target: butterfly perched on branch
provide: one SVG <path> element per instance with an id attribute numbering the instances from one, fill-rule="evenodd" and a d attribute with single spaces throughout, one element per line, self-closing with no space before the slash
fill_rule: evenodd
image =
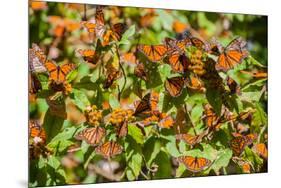
<path id="1" fill-rule="evenodd" d="M 211 160 L 201 157 L 185 156 L 180 156 L 182 157 L 178 157 L 177 159 L 179 162 L 184 164 L 188 170 L 194 173 L 197 173 L 206 170 L 212 164 Z"/>
<path id="2" fill-rule="evenodd" d="M 204 136 L 205 137 L 208 133 L 208 131 L 205 131 L 200 134 L 196 135 L 188 134 L 189 133 L 181 134 L 177 134 L 176 137 L 177 140 L 182 140 L 188 144 L 192 146 L 201 142 Z"/>

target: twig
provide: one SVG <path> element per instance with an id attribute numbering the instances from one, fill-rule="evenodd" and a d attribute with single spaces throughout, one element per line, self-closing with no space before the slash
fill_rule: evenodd
<path id="1" fill-rule="evenodd" d="M 142 175 L 146 180 L 150 180 L 151 179 L 147 176 L 146 175 L 141 169 L 140 172 Z"/>

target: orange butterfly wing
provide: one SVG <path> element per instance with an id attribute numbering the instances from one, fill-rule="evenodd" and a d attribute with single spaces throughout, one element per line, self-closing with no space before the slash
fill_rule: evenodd
<path id="1" fill-rule="evenodd" d="M 184 79 L 181 77 L 175 77 L 171 78 L 167 78 L 167 80 L 165 82 L 165 88 L 168 93 L 173 97 L 177 97 L 177 96 L 181 95 L 182 91 L 184 87 Z"/>
<path id="2" fill-rule="evenodd" d="M 244 150 L 247 145 L 247 142 L 244 136 L 238 136 L 234 138 L 233 138 L 230 143 L 230 146 L 235 156 L 240 156 Z"/>
<path id="3" fill-rule="evenodd" d="M 120 41 L 124 32 L 125 32 L 125 28 L 126 28 L 125 24 L 121 23 L 116 23 L 118 24 L 114 24 L 112 28 L 112 32 L 113 30 L 112 36 L 115 41 Z"/>
<path id="4" fill-rule="evenodd" d="M 96 153 L 101 155 L 105 158 L 110 158 L 121 153 L 123 149 L 122 146 L 121 146 L 117 143 L 113 141 L 108 141 L 110 142 L 107 142 L 97 147 L 96 147 L 95 151 Z"/>
<path id="5" fill-rule="evenodd" d="M 150 61 L 155 62 L 162 60 L 162 59 L 166 54 L 168 50 L 168 48 L 164 45 L 144 45 L 140 44 L 139 46 L 138 44 L 138 50 L 140 50 Z"/>
<path id="6" fill-rule="evenodd" d="M 185 73 L 188 69 L 188 65 L 190 64 L 190 60 L 188 59 L 186 55 L 175 52 L 173 53 L 172 54 L 168 56 L 168 60 L 167 63 L 171 65 L 172 70 L 175 72 L 181 73 Z"/>
<path id="7" fill-rule="evenodd" d="M 143 63 L 138 63 L 135 68 L 134 70 L 134 74 L 138 77 L 146 81 L 147 81 L 147 73 L 145 72 L 145 68 Z"/>
<path id="8" fill-rule="evenodd" d="M 100 143 L 102 139 L 105 135 L 106 132 L 104 128 L 98 127 L 94 127 L 92 128 L 87 128 L 78 133 L 75 137 L 78 140 L 85 140 L 88 144 L 92 145 L 96 145 Z"/>
<path id="9" fill-rule="evenodd" d="M 201 158 L 189 156 L 182 156 L 177 158 L 179 162 L 184 164 L 189 171 L 196 173 L 204 170 L 210 166 L 211 165 L 211 161 L 208 159 L 200 157 Z"/>
<path id="10" fill-rule="evenodd" d="M 46 141 L 46 133 L 44 129 L 39 123 L 39 122 L 34 120 L 30 120 L 29 123 L 29 135 L 31 138 L 35 138 L 36 137 L 40 138 L 42 143 L 44 144 Z"/>
<path id="11" fill-rule="evenodd" d="M 265 159 L 269 158 L 268 157 L 268 151 L 266 145 L 263 143 L 257 143 L 259 144 L 255 144 L 253 148 L 254 151 L 259 155 Z"/>
<path id="12" fill-rule="evenodd" d="M 171 128 L 173 126 L 174 122 L 173 118 L 169 115 L 168 115 L 165 113 L 161 113 L 160 116 L 160 120 L 158 124 L 159 127 L 164 128 Z"/>
<path id="13" fill-rule="evenodd" d="M 91 49 L 87 49 L 85 50 L 79 49 L 78 52 L 83 58 L 84 60 L 85 61 L 89 63 L 96 64 L 96 63 L 95 60 L 96 62 L 95 54 L 96 56 L 96 51 Z"/>
<path id="14" fill-rule="evenodd" d="M 195 136 L 190 134 L 177 134 L 176 137 L 176 139 L 181 140 L 182 140 L 188 144 L 191 145 L 195 145 L 197 143 L 198 137 L 199 136 Z"/>
<path id="15" fill-rule="evenodd" d="M 149 111 L 151 110 L 150 101 L 150 96 L 151 94 L 149 93 L 145 95 L 137 105 L 135 110 L 134 115 L 137 115 L 144 112 Z"/>

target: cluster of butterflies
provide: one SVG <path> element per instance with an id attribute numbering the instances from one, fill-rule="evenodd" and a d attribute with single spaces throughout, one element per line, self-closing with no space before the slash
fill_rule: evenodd
<path id="1" fill-rule="evenodd" d="M 222 71 L 226 72 L 242 62 L 244 58 L 248 57 L 248 52 L 246 49 L 246 43 L 240 36 L 231 41 L 225 48 L 214 39 L 209 43 L 204 42 L 198 38 L 194 37 L 189 34 L 184 34 L 182 38 L 178 40 L 170 38 L 165 38 L 164 44 L 154 45 L 139 44 L 137 48 L 149 61 L 154 62 L 158 62 L 162 60 L 166 63 L 169 64 L 174 72 L 177 73 L 183 74 L 183 76 L 179 76 L 168 78 L 165 82 L 165 87 L 167 91 L 172 97 L 176 97 L 181 95 L 183 88 L 187 86 L 191 89 L 204 91 L 204 84 L 201 79 L 212 80 L 216 82 L 221 79 L 217 73 L 218 71 Z M 206 54 L 209 54 L 217 56 L 217 63 L 210 57 L 202 58 L 204 69 L 206 69 L 203 74 L 190 74 L 192 69 L 194 66 L 190 58 L 186 53 L 186 47 L 192 46 Z M 137 66 L 137 71 L 138 75 L 145 75 L 143 65 L 141 64 Z M 194 70 L 193 73 L 197 73 Z M 212 79 L 208 78 L 212 76 Z"/>

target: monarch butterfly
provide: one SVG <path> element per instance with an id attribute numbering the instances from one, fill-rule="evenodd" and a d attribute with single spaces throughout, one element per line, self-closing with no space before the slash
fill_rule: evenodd
<path id="1" fill-rule="evenodd" d="M 39 92 L 41 89 L 42 91 L 42 85 L 37 76 L 35 73 L 31 73 L 30 76 L 30 81 L 29 79 L 30 83 L 30 84 L 29 88 L 30 86 L 29 93 L 31 94 L 35 94 Z"/>
<path id="2" fill-rule="evenodd" d="M 246 49 L 246 41 L 245 41 L 240 37 L 238 37 L 234 39 L 223 49 L 221 51 L 219 54 L 218 60 L 217 61 L 216 68 L 219 72 L 221 70 L 225 72 L 235 67 L 236 65 L 241 63 L 244 58 L 248 56 L 248 52 Z"/>
<path id="3" fill-rule="evenodd" d="M 230 94 L 236 94 L 240 95 L 241 93 L 241 89 L 237 82 L 235 80 L 228 76 L 226 79 L 227 84 L 230 90 Z"/>
<path id="4" fill-rule="evenodd" d="M 33 43 L 31 49 L 29 49 L 29 68 L 32 73 L 40 73 L 45 72 L 47 71 L 45 67 L 44 66 L 45 61 L 46 63 L 47 58 L 43 51 L 37 44 Z"/>
<path id="5" fill-rule="evenodd" d="M 207 133 L 209 132 L 205 131 L 204 132 L 198 135 L 194 135 L 186 133 L 187 134 L 177 134 L 176 137 L 177 140 L 182 140 L 188 144 L 192 146 L 200 142 L 201 142 L 202 138 L 207 135 Z"/>
<path id="6" fill-rule="evenodd" d="M 177 159 L 179 162 L 184 164 L 189 171 L 196 173 L 202 171 L 206 169 L 211 165 L 211 161 L 208 159 L 201 157 L 184 156 L 180 156 L 182 157 L 178 157 Z"/>
<path id="7" fill-rule="evenodd" d="M 183 73 L 187 72 L 188 68 L 189 64 L 190 66 L 190 61 L 188 57 L 184 54 L 182 54 L 176 51 L 174 51 L 170 56 L 169 54 L 166 60 L 166 62 L 170 65 L 171 65 L 172 70 L 175 72 L 179 73 Z"/>
<path id="8" fill-rule="evenodd" d="M 239 71 L 242 73 L 247 74 L 253 77 L 254 78 L 262 78 L 260 79 L 267 78 L 268 77 L 267 72 L 261 72 L 263 71 L 257 72 L 259 71 L 253 72 L 246 71 L 244 70 Z"/>
<path id="9" fill-rule="evenodd" d="M 94 21 L 92 20 L 88 20 L 90 21 L 82 21 L 81 24 L 84 28 L 86 28 L 89 33 L 95 33 L 96 25 Z"/>
<path id="10" fill-rule="evenodd" d="M 46 140 L 46 133 L 43 127 L 41 126 L 43 125 L 40 125 L 39 121 L 35 120 L 30 120 L 29 123 L 29 135 L 31 139 L 32 137 L 35 144 L 36 144 L 40 143 L 45 144 Z"/>
<path id="11" fill-rule="evenodd" d="M 259 155 L 263 158 L 266 159 L 268 158 L 268 151 L 266 145 L 263 143 L 257 143 L 259 144 L 256 144 L 253 146 L 253 150 Z"/>
<path id="12" fill-rule="evenodd" d="M 191 45 L 191 43 L 189 39 L 187 38 L 179 40 L 174 39 L 167 37 L 164 40 L 165 44 L 168 46 L 168 50 L 171 51 L 175 51 L 175 50 L 182 53 L 184 52 L 186 46 Z"/>
<path id="13" fill-rule="evenodd" d="M 183 77 L 174 77 L 170 78 L 166 78 L 168 79 L 165 81 L 165 88 L 166 90 L 172 97 L 176 97 L 180 96 L 184 87 L 185 82 Z"/>
<path id="14" fill-rule="evenodd" d="M 145 112 L 157 111 L 157 107 L 159 94 L 155 92 L 151 92 L 147 94 L 136 104 L 136 107 L 133 115 L 137 115 Z"/>
<path id="15" fill-rule="evenodd" d="M 165 113 L 160 113 L 159 116 L 160 122 L 159 120 L 158 126 L 161 128 L 169 128 L 173 126 L 174 122 L 173 118 L 169 115 Z"/>
<path id="16" fill-rule="evenodd" d="M 145 15 L 140 18 L 140 23 L 141 27 L 147 27 L 151 26 L 154 20 L 157 15 L 154 11 L 151 11 L 145 14 Z"/>
<path id="17" fill-rule="evenodd" d="M 122 153 L 123 148 L 116 142 L 112 141 L 109 141 L 105 143 L 96 147 L 95 151 L 96 153 L 101 155 L 105 158 L 110 158 L 119 154 Z"/>
<path id="18" fill-rule="evenodd" d="M 206 90 L 205 86 L 204 88 L 204 83 L 198 78 L 194 76 L 192 78 L 191 76 L 190 83 L 188 81 L 186 85 L 188 86 L 187 87 L 191 89 L 196 91 L 205 92 Z"/>
<path id="19" fill-rule="evenodd" d="M 47 61 L 44 65 L 49 73 L 49 80 L 53 81 L 57 84 L 60 84 L 66 81 L 66 77 L 70 72 L 76 68 L 76 65 L 74 64 L 68 63 L 61 65 L 62 66 L 56 64 L 54 61 L 48 60 Z"/>
<path id="20" fill-rule="evenodd" d="M 103 88 L 106 89 L 107 89 L 112 86 L 113 82 L 121 76 L 121 72 L 120 71 L 115 69 L 116 68 L 112 68 L 112 69 L 109 70 L 111 71 L 108 71 L 106 80 L 105 81 L 103 85 Z"/>
<path id="21" fill-rule="evenodd" d="M 126 120 L 121 123 L 122 124 L 117 125 L 117 136 L 119 137 L 123 137 L 127 135 L 128 131 L 128 124 L 127 120 Z"/>
<path id="22" fill-rule="evenodd" d="M 103 46 L 109 45 L 110 40 L 111 38 L 115 41 L 120 41 L 122 36 L 125 31 L 126 26 L 124 25 L 126 24 L 120 23 L 116 23 L 118 24 L 114 24 L 111 29 L 107 30 L 105 34 L 103 35 L 102 40 L 103 38 L 102 45 Z"/>
<path id="23" fill-rule="evenodd" d="M 212 129 L 218 130 L 220 128 L 222 121 L 222 116 L 220 117 L 217 115 L 211 106 L 212 105 L 206 104 L 204 107 L 204 112 L 205 118 L 204 116 L 205 121 L 205 125 L 208 125 L 206 126 Z"/>
<path id="24" fill-rule="evenodd" d="M 79 140 L 85 140 L 88 144 L 92 145 L 96 145 L 100 143 L 102 139 L 105 135 L 106 132 L 104 128 L 100 127 L 95 127 L 91 128 L 88 128 L 84 129 L 75 136 L 76 139 Z"/>
<path id="25" fill-rule="evenodd" d="M 105 24 L 103 9 L 103 7 L 102 6 L 98 6 L 96 7 L 95 20 L 95 25 L 96 23 L 95 30 L 95 34 L 98 38 L 102 38 L 106 29 Z"/>
<path id="26" fill-rule="evenodd" d="M 138 50 L 142 52 L 149 60 L 153 62 L 157 62 L 161 60 L 166 54 L 168 50 L 167 46 L 165 45 L 151 45 L 139 44 L 137 48 L 138 48 Z"/>
<path id="27" fill-rule="evenodd" d="M 87 49 L 85 50 L 79 49 L 78 52 L 83 58 L 84 60 L 85 61 L 89 63 L 96 64 L 98 59 L 98 54 L 96 53 L 97 52 L 91 49 Z"/>
<path id="28" fill-rule="evenodd" d="M 134 74 L 138 77 L 146 81 L 147 81 L 147 76 L 148 78 L 147 72 L 145 70 L 144 64 L 142 63 L 137 63 L 137 64 L 134 70 Z"/>
<path id="29" fill-rule="evenodd" d="M 230 145 L 231 149 L 232 149 L 235 156 L 240 156 L 244 150 L 246 146 L 251 145 L 256 138 L 256 135 L 254 134 L 250 134 L 245 136 L 240 134 L 234 134 L 234 138 L 231 140 Z"/>
<path id="30" fill-rule="evenodd" d="M 187 44 L 191 44 L 190 45 L 195 47 L 199 50 L 208 51 L 208 47 L 209 48 L 207 43 L 204 42 L 200 39 L 196 37 L 191 36 L 189 33 L 186 33 L 184 37 Z"/>

